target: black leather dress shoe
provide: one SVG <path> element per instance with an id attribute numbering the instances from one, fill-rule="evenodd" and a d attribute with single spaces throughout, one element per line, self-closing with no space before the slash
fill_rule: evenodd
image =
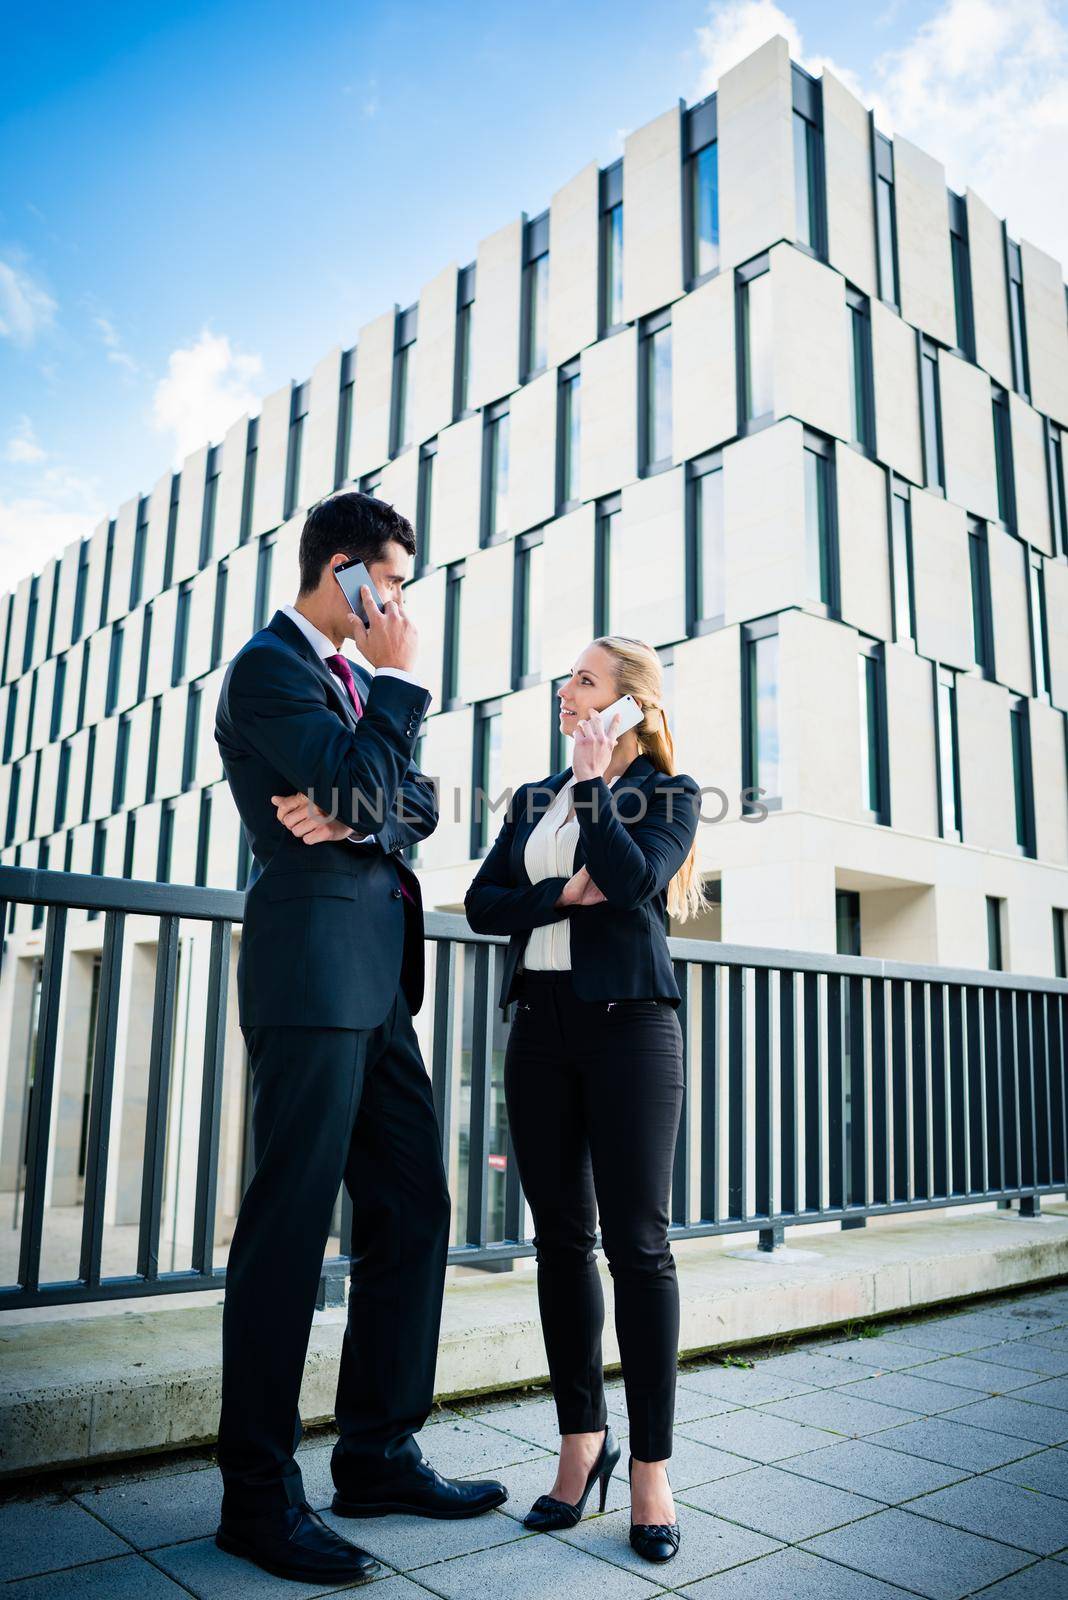
<path id="1" fill-rule="evenodd" d="M 354 1486 L 336 1489 L 331 1509 L 338 1516 L 359 1518 L 398 1513 L 445 1519 L 459 1519 L 479 1515 L 504 1503 L 508 1498 L 507 1487 L 495 1480 L 459 1480 L 443 1478 L 424 1458 L 420 1464 L 399 1478 L 368 1487 Z"/>
<path id="2" fill-rule="evenodd" d="M 384 1569 L 372 1555 L 340 1537 L 305 1501 L 278 1512 L 251 1516 L 223 1516 L 215 1536 L 215 1543 L 220 1549 L 241 1557 L 279 1577 L 315 1584 L 331 1585 L 379 1577 Z"/>

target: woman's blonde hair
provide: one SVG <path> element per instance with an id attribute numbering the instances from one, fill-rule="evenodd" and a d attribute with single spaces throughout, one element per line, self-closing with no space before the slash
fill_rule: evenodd
<path id="1" fill-rule="evenodd" d="M 677 771 L 674 743 L 663 702 L 663 669 L 657 652 L 644 641 L 619 635 L 606 635 L 591 641 L 612 655 L 618 696 L 630 693 L 645 711 L 644 719 L 635 729 L 640 749 L 660 771 L 673 776 Z M 688 855 L 668 886 L 667 909 L 673 920 L 682 922 L 700 914 L 709 908 L 696 867 L 696 835 Z"/>

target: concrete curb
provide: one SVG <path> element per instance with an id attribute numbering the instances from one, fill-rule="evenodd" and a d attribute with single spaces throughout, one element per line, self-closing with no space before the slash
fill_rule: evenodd
<path id="1" fill-rule="evenodd" d="M 888 1219 L 863 1231 L 806 1232 L 804 1243 L 816 1260 L 744 1260 L 726 1253 L 733 1240 L 686 1241 L 675 1246 L 682 1298 L 681 1352 L 691 1355 L 880 1318 L 1068 1276 L 1068 1208 L 1058 1206 L 1032 1222 L 1013 1213 L 947 1214 Z M 0 1477 L 209 1444 L 215 1437 L 220 1391 L 221 1304 L 40 1320 L 5 1320 L 0 1327 Z M 463 1278 L 450 1284 L 445 1299 L 436 1386 L 439 1400 L 512 1389 L 547 1378 L 533 1271 Z M 332 1420 L 344 1311 L 319 1314 L 312 1331 L 301 1397 L 301 1414 L 306 1426 Z M 611 1285 L 606 1271 L 605 1364 L 619 1361 L 610 1315 Z"/>

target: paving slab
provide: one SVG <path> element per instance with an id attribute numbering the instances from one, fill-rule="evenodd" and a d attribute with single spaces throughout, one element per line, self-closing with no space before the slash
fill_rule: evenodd
<path id="1" fill-rule="evenodd" d="M 940 1417 L 907 1424 L 901 1428 L 886 1431 L 877 1436 L 880 1448 L 898 1451 L 961 1468 L 972 1473 L 983 1472 L 1034 1452 L 1034 1443 L 1015 1436 L 1002 1435 L 985 1428 L 965 1425 L 949 1417 Z"/>
<path id="2" fill-rule="evenodd" d="M 755 1410 L 730 1411 L 727 1415 L 685 1425 L 680 1431 L 684 1436 L 754 1462 L 767 1464 L 830 1444 L 836 1436 L 826 1429 L 810 1426 Z"/>
<path id="3" fill-rule="evenodd" d="M 985 1359 L 980 1356 L 949 1356 L 940 1357 L 909 1369 L 909 1376 L 972 1391 L 971 1398 L 1010 1392 L 1041 1379 L 1033 1369 L 1024 1369 Z M 966 1404 L 969 1396 L 965 1395 L 959 1403 Z"/>
<path id="4" fill-rule="evenodd" d="M 385 1600 L 376 1583 L 361 1582 L 355 1590 L 352 1584 L 327 1587 L 278 1577 L 239 1557 L 220 1550 L 210 1538 L 165 1547 L 152 1555 L 152 1561 L 198 1600 L 295 1600 L 309 1600 L 321 1594 L 343 1592 L 372 1592 L 378 1600 Z M 383 1569 L 382 1577 L 389 1577 L 389 1569 Z"/>
<path id="5" fill-rule="evenodd" d="M 812 1351 L 860 1367 L 882 1371 L 911 1367 L 929 1358 L 928 1354 L 915 1347 L 892 1339 L 883 1334 L 840 1341 L 829 1341 L 812 1345 Z M 858 1371 L 855 1376 L 862 1377 L 874 1375 L 869 1371 Z"/>
<path id="6" fill-rule="evenodd" d="M 878 1502 L 827 1484 L 802 1478 L 769 1465 L 685 1492 L 684 1502 L 788 1544 L 795 1543 L 884 1509 Z"/>
<path id="7" fill-rule="evenodd" d="M 779 1548 L 778 1542 L 680 1501 L 675 1508 L 682 1540 L 678 1555 L 663 1567 L 662 1578 L 676 1588 L 721 1571 L 727 1570 Z M 651 1564 L 634 1551 L 629 1542 L 629 1512 L 617 1512 L 554 1535 L 554 1539 L 585 1551 L 616 1568 L 638 1575 L 648 1574 Z M 614 1577 L 606 1580 L 607 1593 L 614 1594 Z"/>
<path id="8" fill-rule="evenodd" d="M 188 1591 L 139 1555 L 130 1555 L 96 1562 L 45 1575 L 12 1582 L 5 1591 L 8 1600 L 178 1600 L 181 1596 L 188 1600 Z M 298 1593 L 293 1600 L 302 1600 Z"/>
<path id="9" fill-rule="evenodd" d="M 982 1591 L 981 1600 L 1065 1600 L 1066 1591 L 1064 1585 L 1063 1568 L 1055 1561 L 1042 1561 L 1007 1578 Z"/>
<path id="10" fill-rule="evenodd" d="M 909 1503 L 909 1511 L 988 1538 L 994 1539 L 1037 1555 L 1050 1555 L 1068 1547 L 1068 1514 L 1062 1500 L 988 1476 L 980 1476 L 916 1499 Z"/>
<path id="11" fill-rule="evenodd" d="M 861 1380 L 845 1391 L 850 1397 L 875 1402 L 885 1407 L 892 1407 L 921 1416 L 936 1415 L 967 1404 L 970 1399 L 982 1397 L 980 1392 L 963 1388 L 959 1385 L 940 1382 L 932 1376 L 920 1376 L 918 1368 L 903 1372 L 883 1373 L 874 1378 Z"/>
<path id="12" fill-rule="evenodd" d="M 851 1382 L 859 1378 L 876 1376 L 880 1370 L 877 1364 L 858 1360 L 846 1367 L 840 1360 L 813 1352 L 799 1350 L 791 1353 L 772 1357 L 760 1363 L 757 1369 L 762 1375 L 773 1379 L 778 1377 L 795 1378 L 815 1388 L 829 1388 Z"/>
<path id="13" fill-rule="evenodd" d="M 903 1600 L 908 1592 L 798 1549 L 784 1549 L 678 1591 L 689 1600 Z"/>
<path id="14" fill-rule="evenodd" d="M 920 1457 L 886 1449 L 862 1440 L 850 1440 L 793 1458 L 783 1463 L 783 1469 L 798 1476 L 857 1492 L 889 1505 L 895 1505 L 958 1481 L 968 1474 L 962 1469 Z"/>
<path id="15" fill-rule="evenodd" d="M 75 1501 L 138 1550 L 148 1550 L 155 1547 L 213 1535 L 219 1521 L 222 1481 L 216 1468 L 205 1468 L 198 1472 L 181 1475 L 180 1479 L 157 1477 L 79 1492 Z"/>
<path id="16" fill-rule="evenodd" d="M 1040 1451 L 1021 1460 L 1004 1466 L 996 1470 L 991 1476 L 1021 1485 L 1022 1487 L 1068 1500 L 1068 1451 L 1059 1448 Z"/>
<path id="17" fill-rule="evenodd" d="M 391 1568 L 405 1572 L 440 1561 L 470 1554 L 493 1546 L 525 1541 L 530 1536 L 514 1520 L 494 1510 L 479 1516 L 449 1521 L 404 1515 L 394 1515 L 363 1519 L 340 1518 L 326 1509 L 322 1517 L 340 1536 L 366 1549 Z"/>
<path id="18" fill-rule="evenodd" d="M 827 1390 L 761 1408 L 765 1413 L 813 1425 L 847 1436 L 858 1437 L 877 1433 L 900 1426 L 919 1417 L 920 1413 L 878 1403 L 856 1395 L 851 1385 L 847 1390 Z"/>
<path id="19" fill-rule="evenodd" d="M 495 1547 L 416 1571 L 415 1580 L 446 1600 L 556 1600 L 566 1596 L 568 1600 L 643 1600 L 663 1592 L 659 1583 L 650 1580 L 647 1572 L 631 1573 L 596 1558 L 554 1536 L 528 1535 L 520 1546 L 513 1544 Z M 372 1585 L 367 1600 L 378 1600 Z"/>
<path id="20" fill-rule="evenodd" d="M 49 1494 L 35 1498 L 10 1501 L 0 1506 L 0 1581 L 27 1577 L 109 1557 L 129 1554 L 130 1546 L 82 1507 L 67 1499 Z"/>
<path id="21" fill-rule="evenodd" d="M 1068 1440 L 1068 1413 L 1055 1407 L 1034 1404 L 1016 1397 L 1001 1396 L 972 1402 L 953 1413 L 953 1421 L 1030 1441 L 1037 1444 L 1056 1445 Z"/>
<path id="22" fill-rule="evenodd" d="M 1057 1350 L 1030 1340 L 1025 1339 L 984 1350 L 979 1354 L 983 1361 L 1034 1372 L 1050 1377 L 1068 1375 L 1068 1351 Z"/>
<path id="23" fill-rule="evenodd" d="M 1068 1410 L 1068 1378 L 1050 1378 L 1017 1390 L 1013 1394 L 1014 1399 Z"/>
<path id="24" fill-rule="evenodd" d="M 716 1365 L 703 1369 L 684 1368 L 678 1375 L 677 1386 L 679 1390 L 693 1391 L 713 1397 L 729 1406 L 751 1406 L 783 1400 L 812 1392 L 814 1386 L 782 1374 L 769 1374 L 767 1361 L 749 1368 Z"/>
<path id="25" fill-rule="evenodd" d="M 1030 1563 L 1030 1558 L 1019 1550 L 917 1516 L 905 1509 L 888 1509 L 871 1518 L 806 1542 L 805 1548 L 887 1582 L 895 1582 L 931 1600 L 958 1600 Z"/>

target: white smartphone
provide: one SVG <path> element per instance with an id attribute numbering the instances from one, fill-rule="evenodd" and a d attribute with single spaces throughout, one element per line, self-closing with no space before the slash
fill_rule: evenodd
<path id="1" fill-rule="evenodd" d="M 335 576 L 350 608 L 366 627 L 369 625 L 360 594 L 361 586 L 366 584 L 370 589 L 374 601 L 380 611 L 384 610 L 384 606 L 372 580 L 366 565 L 362 560 L 356 559 L 340 565 L 334 569 Z"/>
<path id="2" fill-rule="evenodd" d="M 620 722 L 615 734 L 617 738 L 644 719 L 644 711 L 630 694 L 625 694 L 600 713 L 603 727 L 608 730 L 615 715 L 620 714 Z"/>

